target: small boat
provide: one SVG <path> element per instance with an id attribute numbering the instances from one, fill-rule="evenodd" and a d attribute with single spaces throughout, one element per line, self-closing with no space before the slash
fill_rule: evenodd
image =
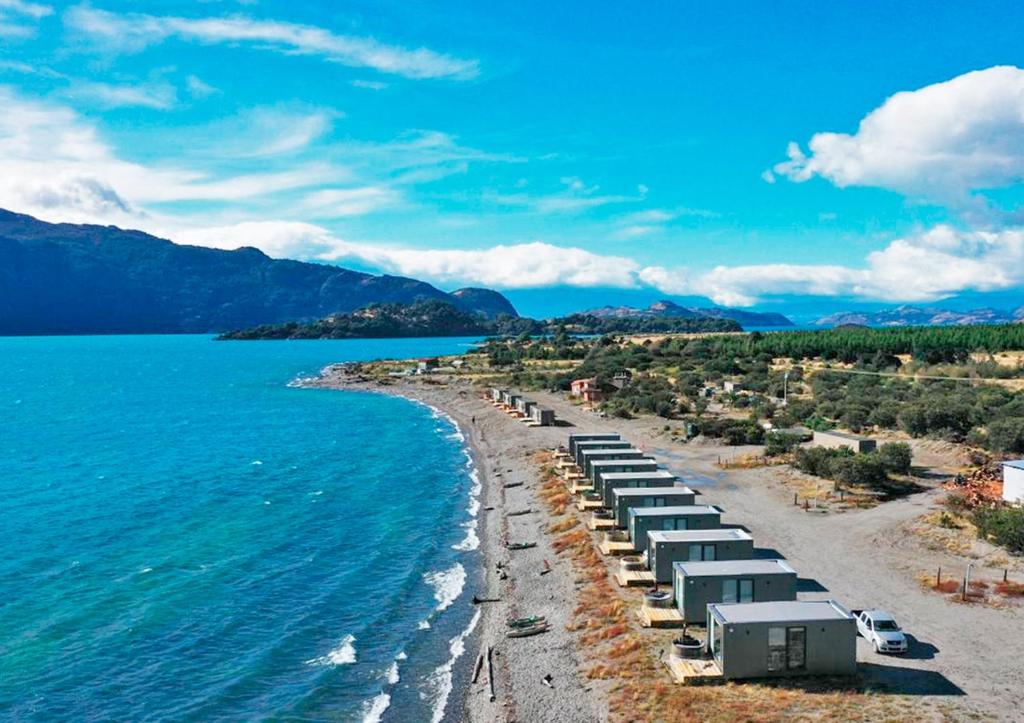
<path id="1" fill-rule="evenodd" d="M 537 543 L 533 542 L 521 542 L 517 543 L 509 543 L 506 545 L 507 549 L 512 550 L 521 550 L 528 549 L 536 547 Z"/>
<path id="2" fill-rule="evenodd" d="M 523 627 L 514 628 L 506 632 L 506 637 L 511 638 L 517 638 L 526 637 L 542 633 L 548 631 L 548 625 L 546 621 Z"/>
<path id="3" fill-rule="evenodd" d="M 546 616 L 530 616 L 507 620 L 508 627 L 513 628 L 519 628 L 528 627 L 542 623 L 546 624 Z"/>

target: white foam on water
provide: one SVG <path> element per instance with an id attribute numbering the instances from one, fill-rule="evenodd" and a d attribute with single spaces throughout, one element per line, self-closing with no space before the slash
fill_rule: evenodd
<path id="1" fill-rule="evenodd" d="M 253 466 L 260 466 L 264 463 L 262 461 L 257 459 L 258 460 L 253 460 L 250 464 Z"/>
<path id="2" fill-rule="evenodd" d="M 433 699 L 432 723 L 441 723 L 444 717 L 448 701 L 453 688 L 453 671 L 455 664 L 465 651 L 465 641 L 475 628 L 479 621 L 482 611 L 478 608 L 466 629 L 456 637 L 451 639 L 449 647 L 451 656 L 447 662 L 433 671 L 426 681 L 433 689 L 432 697 L 421 692 L 421 699 Z"/>
<path id="3" fill-rule="evenodd" d="M 430 629 L 431 627 L 430 622 L 427 620 L 422 620 L 418 625 L 418 629 L 423 630 Z"/>
<path id="4" fill-rule="evenodd" d="M 344 637 L 338 646 L 327 654 L 323 656 L 306 661 L 307 664 L 311 665 L 332 666 L 352 664 L 356 662 L 356 650 L 354 645 L 355 637 L 350 634 Z"/>
<path id="5" fill-rule="evenodd" d="M 451 546 L 453 550 L 462 551 L 470 551 L 478 549 L 480 544 L 480 540 L 475 529 L 476 525 L 475 521 L 464 523 L 461 526 L 467 530 L 466 536 L 462 541 Z"/>
<path id="6" fill-rule="evenodd" d="M 408 655 L 403 651 L 404 652 L 400 652 L 396 657 L 396 660 L 399 661 L 407 660 L 408 659 Z"/>
<path id="7" fill-rule="evenodd" d="M 385 711 L 390 707 L 391 697 L 388 693 L 382 692 L 372 699 L 364 703 L 363 723 L 379 723 Z"/>
<path id="8" fill-rule="evenodd" d="M 463 591 L 467 577 L 465 569 L 460 563 L 455 563 L 452 567 L 443 571 L 424 574 L 423 578 L 434 590 L 434 597 L 438 603 L 436 610 L 440 612 L 450 607 Z"/>
<path id="9" fill-rule="evenodd" d="M 142 568 L 139 572 L 139 574 L 145 574 L 149 573 L 153 571 L 153 567 L 144 567 L 146 568 Z"/>

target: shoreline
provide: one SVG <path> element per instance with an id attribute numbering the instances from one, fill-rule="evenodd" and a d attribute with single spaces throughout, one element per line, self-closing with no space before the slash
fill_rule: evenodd
<path id="1" fill-rule="evenodd" d="M 573 567 L 553 550 L 547 528 L 550 518 L 536 494 L 540 482 L 529 457 L 539 448 L 503 428 L 507 420 L 479 397 L 474 385 L 435 387 L 401 382 L 387 385 L 348 377 L 340 367 L 328 366 L 316 378 L 304 380 L 303 386 L 386 394 L 422 404 L 447 417 L 459 431 L 479 479 L 477 527 L 480 573 L 468 582 L 462 594 L 500 600 L 476 606 L 480 615 L 473 630 L 463 637 L 464 650 L 451 667 L 453 685 L 443 720 L 494 721 L 606 721 L 607 707 L 596 685 L 581 676 L 575 636 L 568 628 L 576 601 Z M 509 617 L 544 614 L 552 625 L 547 633 L 529 638 L 507 639 L 505 622 Z M 478 654 L 485 654 L 488 645 L 493 649 L 495 701 L 490 701 L 486 660 L 476 684 L 470 683 Z M 504 545 L 509 541 L 536 541 L 537 547 L 510 553 Z M 553 687 L 546 686 L 540 679 L 551 674 Z M 508 516 L 509 511 L 533 510 L 529 514 Z M 498 563 L 504 564 L 505 576 L 499 573 Z M 540 573 L 549 564 L 551 574 Z M 532 431 L 523 425 L 523 436 Z"/>

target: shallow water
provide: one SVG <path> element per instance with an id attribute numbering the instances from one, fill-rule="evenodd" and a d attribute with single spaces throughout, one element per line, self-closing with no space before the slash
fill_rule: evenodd
<path id="1" fill-rule="evenodd" d="M 447 353 L 465 349 L 465 339 L 223 343 L 199 336 L 0 338 L 0 508 L 0 718 L 51 720 L 190 718 L 232 720 L 263 717 L 422 720 L 437 717 L 450 685 L 450 660 L 475 612 L 461 590 L 478 571 L 472 500 L 475 475 L 455 426 L 426 407 L 383 395 L 287 387 L 288 382 L 337 361 Z"/>

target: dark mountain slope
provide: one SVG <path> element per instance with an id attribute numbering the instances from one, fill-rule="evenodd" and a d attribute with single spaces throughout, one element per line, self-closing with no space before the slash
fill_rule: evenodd
<path id="1" fill-rule="evenodd" d="M 504 297 L 483 289 L 458 298 L 418 280 L 393 276 L 376 276 L 328 265 L 272 259 L 253 247 L 229 251 L 180 245 L 139 232 L 93 225 L 49 224 L 27 216 L 0 210 L 0 334 L 131 333 L 215 332 L 256 325 L 311 320 L 377 303 L 408 303 L 430 299 L 447 300 L 467 312 L 490 315 Z"/>

